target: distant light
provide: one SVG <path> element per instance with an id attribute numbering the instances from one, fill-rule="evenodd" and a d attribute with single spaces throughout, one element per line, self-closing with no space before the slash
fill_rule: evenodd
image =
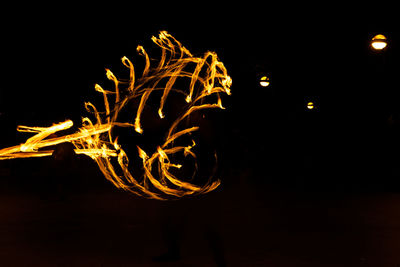
<path id="1" fill-rule="evenodd" d="M 311 110 L 314 109 L 314 103 L 312 102 L 308 102 L 307 105 L 307 109 Z"/>
<path id="2" fill-rule="evenodd" d="M 260 79 L 260 86 L 264 87 L 268 87 L 270 83 L 269 80 L 270 79 L 266 76 L 262 76 Z"/>
<path id="3" fill-rule="evenodd" d="M 376 50 L 380 50 L 384 49 L 387 45 L 387 39 L 384 35 L 380 34 L 378 34 L 372 38 L 371 44 L 372 48 Z"/>

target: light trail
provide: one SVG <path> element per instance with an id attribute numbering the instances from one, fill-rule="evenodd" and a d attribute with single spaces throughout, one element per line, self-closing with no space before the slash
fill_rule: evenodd
<path id="1" fill-rule="evenodd" d="M 129 71 L 129 78 L 125 80 L 117 78 L 110 70 L 106 68 L 106 76 L 114 85 L 112 90 L 106 90 L 96 83 L 95 90 L 103 95 L 104 103 L 104 111 L 100 113 L 92 102 L 85 103 L 86 110 L 94 116 L 94 121 L 86 117 L 82 119 L 82 126 L 74 133 L 51 138 L 50 136 L 72 127 L 74 123 L 70 120 L 45 127 L 18 126 L 17 131 L 35 134 L 22 144 L 6 148 L 0 149 L 0 160 L 51 156 L 53 152 L 51 147 L 62 143 L 69 142 L 73 144 L 76 153 L 88 156 L 94 160 L 105 177 L 117 187 L 144 197 L 162 200 L 189 195 L 202 194 L 212 191 L 220 185 L 220 181 L 209 179 L 207 183 L 202 185 L 196 185 L 174 176 L 172 170 L 182 168 L 182 164 L 172 162 L 176 154 L 183 153 L 185 157 L 191 157 L 195 162 L 197 157 L 192 148 L 197 144 L 191 139 L 187 145 L 174 145 L 175 141 L 194 132 L 200 130 L 198 126 L 184 128 L 181 122 L 194 112 L 209 109 L 223 109 L 221 94 L 231 95 L 230 89 L 232 81 L 224 65 L 214 52 L 207 52 L 201 57 L 194 56 L 178 41 L 166 31 L 161 31 L 158 37 L 152 37 L 152 41 L 161 49 L 161 56 L 155 67 L 142 45 L 137 47 L 137 52 L 144 57 L 145 64 L 141 77 L 136 77 L 134 65 L 126 56 L 121 59 L 122 63 Z M 157 112 L 161 119 L 165 118 L 164 110 L 168 96 L 172 93 L 180 95 L 186 102 L 183 112 L 173 122 L 166 132 L 165 139 L 155 147 L 153 154 L 149 155 L 141 147 L 137 146 L 138 154 L 142 162 L 144 174 L 136 179 L 129 170 L 129 159 L 125 151 L 118 142 L 118 136 L 113 136 L 113 128 L 118 127 L 128 127 L 141 134 L 145 134 L 141 124 L 141 116 L 145 106 L 155 91 L 162 92 Z M 117 121 L 119 113 L 133 100 L 139 103 L 136 112 L 132 117 L 132 122 L 121 122 Z M 181 88 L 175 88 L 177 80 L 188 80 L 189 87 Z M 214 103 L 208 103 L 213 95 Z M 160 83 L 166 86 L 159 87 Z"/>

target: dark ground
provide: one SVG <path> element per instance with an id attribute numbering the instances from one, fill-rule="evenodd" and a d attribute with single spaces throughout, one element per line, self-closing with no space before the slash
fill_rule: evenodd
<path id="1" fill-rule="evenodd" d="M 57 192 L 43 194 L 43 190 L 32 190 L 9 188 L 0 194 L 0 255 L 2 266 L 216 266 L 206 234 L 208 229 L 212 229 L 221 237 L 227 266 L 388 266 L 397 267 L 400 263 L 400 195 L 395 193 L 341 192 L 319 192 L 305 188 L 280 189 L 276 187 L 249 182 L 252 173 L 239 171 L 230 175 L 236 176 L 236 183 L 198 199 L 170 202 L 163 202 L 141 199 L 108 186 L 87 187 L 82 191 L 70 191 L 67 186 L 61 190 L 65 198 L 59 198 Z M 167 263 L 154 262 L 152 258 L 165 252 L 162 229 L 166 219 L 172 215 L 184 216 L 181 257 L 179 261 Z"/>

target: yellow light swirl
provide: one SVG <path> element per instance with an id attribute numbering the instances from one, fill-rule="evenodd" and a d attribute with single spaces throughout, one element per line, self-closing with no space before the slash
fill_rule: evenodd
<path id="1" fill-rule="evenodd" d="M 82 125 L 76 133 L 52 138 L 47 138 L 52 134 L 70 128 L 74 124 L 70 120 L 47 127 L 38 127 L 18 126 L 17 131 L 36 133 L 23 144 L 0 150 L 0 160 L 18 158 L 52 156 L 53 150 L 44 148 L 66 142 L 70 142 L 74 145 L 76 153 L 88 156 L 94 160 L 107 180 L 111 182 L 117 187 L 148 198 L 163 200 L 173 197 L 181 197 L 186 195 L 203 194 L 211 191 L 219 186 L 220 180 L 209 181 L 205 184 L 200 186 L 187 182 L 173 175 L 171 171 L 175 168 L 182 168 L 181 164 L 172 162 L 173 154 L 182 153 L 187 157 L 191 157 L 195 160 L 196 156 L 192 149 L 195 145 L 194 140 L 184 146 L 174 146 L 174 141 L 183 136 L 187 136 L 200 128 L 195 126 L 181 129 L 180 122 L 196 111 L 213 108 L 223 108 L 221 94 L 230 95 L 230 89 L 232 81 L 224 65 L 214 52 L 207 52 L 201 57 L 195 57 L 178 41 L 165 31 L 161 31 L 158 37 L 152 37 L 152 41 L 161 49 L 161 57 L 156 66 L 152 66 L 148 55 L 142 46 L 137 47 L 137 52 L 145 58 L 145 66 L 141 76 L 136 78 L 134 66 L 126 56 L 121 59 L 122 63 L 129 71 L 129 80 L 118 79 L 110 70 L 106 68 L 106 77 L 115 84 L 112 90 L 105 90 L 99 85 L 95 84 L 95 90 L 103 95 L 105 112 L 99 112 L 92 103 L 85 103 L 86 110 L 94 116 L 94 121 L 88 118 L 82 118 Z M 162 144 L 159 144 L 152 155 L 148 155 L 142 148 L 138 147 L 138 155 L 142 161 L 144 173 L 140 179 L 135 178 L 129 170 L 129 158 L 112 133 L 113 127 L 129 127 L 141 134 L 145 134 L 141 125 L 141 115 L 146 104 L 153 92 L 162 90 L 162 95 L 159 101 L 158 114 L 160 118 L 166 117 L 163 111 L 168 95 L 172 92 L 181 94 L 187 104 L 183 112 L 171 125 Z M 121 122 L 117 121 L 119 113 L 132 100 L 137 100 L 139 104 L 132 122 Z M 173 88 L 178 79 L 189 79 L 189 87 L 181 89 Z M 216 96 L 216 103 L 206 103 L 210 95 Z M 159 84 L 166 84 L 161 89 Z"/>

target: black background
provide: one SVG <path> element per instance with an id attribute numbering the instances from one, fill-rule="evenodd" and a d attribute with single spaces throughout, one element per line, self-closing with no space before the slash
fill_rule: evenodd
<path id="1" fill-rule="evenodd" d="M 227 256 L 246 254 L 248 267 L 254 255 L 247 246 L 260 248 L 258 257 L 288 266 L 296 266 L 295 260 L 304 257 L 312 259 L 321 255 L 325 263 L 351 259 L 362 265 L 370 255 L 375 261 L 369 266 L 380 266 L 385 260 L 394 266 L 398 261 L 385 257 L 386 253 L 398 254 L 398 212 L 400 132 L 399 63 L 399 33 L 397 16 L 391 12 L 396 9 L 383 2 L 376 5 L 351 6 L 347 5 L 281 4 L 244 2 L 227 5 L 216 2 L 124 4 L 109 3 L 77 4 L 69 3 L 64 5 L 16 4 L 3 7 L 1 13 L 0 148 L 24 142 L 29 135 L 16 132 L 16 125 L 48 126 L 70 118 L 79 127 L 80 118 L 87 115 L 83 105 L 86 100 L 102 106 L 102 98 L 94 90 L 94 84 L 107 85 L 104 68 L 109 68 L 118 76 L 121 69 L 120 57 L 127 56 L 140 66 L 141 58 L 136 56 L 136 45 L 143 45 L 150 55 L 155 50 L 150 38 L 161 30 L 167 30 L 196 56 L 208 50 L 217 52 L 233 80 L 232 96 L 224 98 L 226 110 L 220 111 L 214 122 L 222 184 L 230 195 L 220 195 L 225 209 L 221 213 L 232 244 L 240 243 L 241 251 L 228 250 Z M 128 244 L 141 251 L 141 244 L 131 242 L 138 236 L 146 248 L 153 246 L 144 234 L 153 232 L 152 223 L 158 219 L 153 202 L 127 197 L 104 179 L 94 162 L 88 158 L 80 158 L 73 176 L 65 186 L 74 188 L 69 198 L 60 202 L 40 202 L 35 198 L 47 190 L 57 194 L 57 185 L 48 185 L 48 177 L 52 175 L 52 159 L 28 159 L 0 162 L 2 196 L 8 201 L 3 210 L 4 235 L 19 246 L 20 251 L 34 251 L 35 244 L 43 257 L 35 258 L 37 263 L 47 259 L 60 260 L 45 251 L 54 251 L 64 257 L 67 251 L 74 255 L 73 262 L 82 264 L 81 260 L 92 253 L 99 259 L 108 253 L 110 267 L 119 260 L 129 264 L 138 254 L 130 252 Z M 369 40 L 378 33 L 388 37 L 388 47 L 379 52 L 371 49 Z M 265 74 L 269 76 L 271 85 L 266 88 L 259 87 L 258 78 Z M 110 251 L 103 250 L 103 233 L 111 240 Z M 50 237 L 53 230 L 64 234 L 63 240 Z M 305 109 L 308 101 L 315 102 L 315 110 Z M 257 194 L 246 192 L 244 184 L 254 188 Z M 25 239 L 18 239 L 17 229 L 21 229 Z M 144 228 L 129 228 L 134 221 Z M 31 228 L 12 226 L 26 222 Z M 7 244 L 9 250 L 16 255 L 18 250 Z M 105 190 L 110 195 L 96 194 L 97 190 Z M 203 211 L 209 206 L 200 203 L 198 208 Z M 123 221 L 120 225 L 115 222 L 114 215 Z M 78 232 L 69 228 L 71 224 L 77 226 Z M 162 205 L 160 214 L 169 212 Z M 55 216 L 49 219 L 47 211 Z M 17 198 L 6 197 L 15 193 Z"/>
<path id="2" fill-rule="evenodd" d="M 329 175 L 337 172 L 345 176 L 352 172 L 369 172 L 365 166 L 374 166 L 375 172 L 383 172 L 393 167 L 385 157 L 394 159 L 399 108 L 397 88 L 398 58 L 398 32 L 394 17 L 390 17 L 389 6 L 377 10 L 373 7 L 354 8 L 338 6 L 316 8 L 311 6 L 301 5 L 285 8 L 273 6 L 258 9 L 255 5 L 226 7 L 222 4 L 203 3 L 196 8 L 169 4 L 154 7 L 150 4 L 127 6 L 114 4 L 81 6 L 71 5 L 49 7 L 36 5 L 20 7 L 9 7 L 2 11 L 11 15 L 6 19 L 3 15 L 2 47 L 1 118 L 2 122 L 1 141 L 5 146 L 24 141 L 25 136 L 15 133 L 15 125 L 49 125 L 69 118 L 79 125 L 80 117 L 86 115 L 83 105 L 84 101 L 101 102 L 94 89 L 94 83 L 106 84 L 105 67 L 117 73 L 121 68 L 120 57 L 127 56 L 137 60 L 135 49 L 139 43 L 150 50 L 153 45 L 149 39 L 161 30 L 167 30 L 195 54 L 199 55 L 207 50 L 216 51 L 233 78 L 232 97 L 226 100 L 227 109 L 224 113 L 224 136 L 229 144 L 241 144 L 236 152 L 239 157 L 245 153 L 262 162 L 264 157 L 281 164 L 302 167 L 306 157 L 315 162 L 312 166 Z M 377 33 L 386 34 L 389 44 L 383 53 L 370 49 L 370 39 Z M 264 73 L 271 77 L 271 87 L 261 89 L 256 80 Z M 314 101 L 317 107 L 311 111 L 304 108 L 307 101 Z M 282 167 L 272 164 L 269 170 L 280 173 Z M 260 162 L 246 162 L 257 169 Z"/>

